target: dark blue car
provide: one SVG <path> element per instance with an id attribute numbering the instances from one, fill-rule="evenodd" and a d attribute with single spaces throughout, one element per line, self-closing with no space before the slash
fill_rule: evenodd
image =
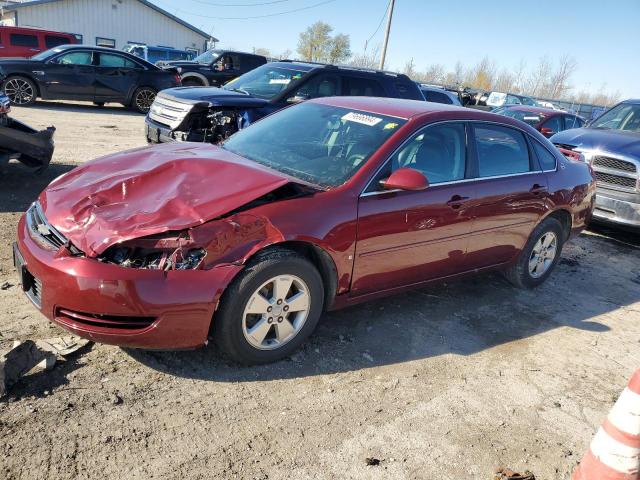
<path id="1" fill-rule="evenodd" d="M 583 128 L 567 130 L 554 135 L 550 140 L 559 147 L 581 153 L 594 169 L 597 181 L 597 195 L 593 214 L 594 220 L 615 224 L 640 230 L 640 99 L 623 101 L 607 111 Z"/>

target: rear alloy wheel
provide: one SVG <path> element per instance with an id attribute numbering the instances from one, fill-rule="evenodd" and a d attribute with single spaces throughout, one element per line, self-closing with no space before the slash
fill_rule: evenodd
<path id="1" fill-rule="evenodd" d="M 299 347 L 315 328 L 323 309 L 324 289 L 321 277 L 314 265 L 305 258 L 289 250 L 276 249 L 262 255 L 246 267 L 231 284 L 225 292 L 213 320 L 213 336 L 218 347 L 235 362 L 246 364 L 258 364 L 276 361 L 288 356 Z"/>
<path id="2" fill-rule="evenodd" d="M 516 263 L 505 271 L 505 275 L 510 282 L 519 288 L 533 288 L 543 283 L 548 277 L 559 260 L 565 236 L 560 222 L 554 218 L 549 217 L 542 221 L 533 231 L 527 243 L 521 252 Z"/>
<path id="3" fill-rule="evenodd" d="M 132 107 L 139 112 L 144 114 L 148 113 L 155 98 L 157 92 L 153 88 L 147 87 L 142 87 L 137 89 L 134 93 L 132 103 Z"/>
<path id="4" fill-rule="evenodd" d="M 4 92 L 10 100 L 12 104 L 24 106 L 33 104 L 36 100 L 37 96 L 37 90 L 35 84 L 29 79 L 25 77 L 11 77 L 4 82 L 3 87 Z"/>

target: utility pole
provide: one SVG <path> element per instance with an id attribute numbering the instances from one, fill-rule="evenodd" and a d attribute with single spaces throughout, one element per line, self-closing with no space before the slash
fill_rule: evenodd
<path id="1" fill-rule="evenodd" d="M 382 53 L 381 56 L 379 69 L 384 70 L 385 61 L 388 42 L 391 24 L 394 6 L 395 0 L 390 0 L 389 10 L 388 15 L 385 34 Z"/>

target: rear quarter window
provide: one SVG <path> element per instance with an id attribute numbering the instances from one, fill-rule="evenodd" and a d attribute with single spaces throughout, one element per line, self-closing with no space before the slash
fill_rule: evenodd
<path id="1" fill-rule="evenodd" d="M 439 92 L 427 91 L 424 93 L 426 101 L 444 104 L 452 104 L 451 99 L 445 94 Z"/>
<path id="2" fill-rule="evenodd" d="M 408 83 L 399 81 L 395 83 L 396 94 L 398 98 L 410 99 L 417 100 L 425 100 L 421 93 L 419 89 L 415 83 Z"/>
<path id="3" fill-rule="evenodd" d="M 45 35 L 45 45 L 47 49 L 54 48 L 54 47 L 71 43 L 70 39 L 66 37 L 54 35 Z"/>
<path id="4" fill-rule="evenodd" d="M 556 159 L 554 155 L 537 141 L 533 140 L 532 142 L 534 149 L 542 170 L 556 170 Z"/>

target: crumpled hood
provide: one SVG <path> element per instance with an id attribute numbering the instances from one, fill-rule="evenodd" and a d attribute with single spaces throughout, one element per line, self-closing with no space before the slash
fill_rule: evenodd
<path id="1" fill-rule="evenodd" d="M 619 130 L 612 130 L 588 128 L 581 128 L 567 130 L 557 133 L 550 139 L 552 143 L 556 143 L 572 145 L 578 148 L 592 150 L 600 150 L 605 152 L 616 153 L 635 157 L 640 159 L 640 135 L 637 133 Z"/>
<path id="2" fill-rule="evenodd" d="M 251 95 L 222 88 L 212 87 L 174 87 L 176 88 L 166 89 L 157 94 L 159 98 L 165 98 L 183 103 L 189 103 L 196 104 L 202 102 L 206 102 L 212 106 L 221 106 L 226 107 L 231 106 L 235 106 L 243 108 L 259 108 L 268 105 L 268 101 Z"/>
<path id="3" fill-rule="evenodd" d="M 124 152 L 100 158 L 75 169 L 50 184 L 40 195 L 40 201 L 45 215 L 50 223 L 88 256 L 97 256 L 115 243 L 172 230 L 180 230 L 198 225 L 227 213 L 291 181 L 289 177 L 261 166 L 216 146 L 199 144 L 173 143 Z"/>

